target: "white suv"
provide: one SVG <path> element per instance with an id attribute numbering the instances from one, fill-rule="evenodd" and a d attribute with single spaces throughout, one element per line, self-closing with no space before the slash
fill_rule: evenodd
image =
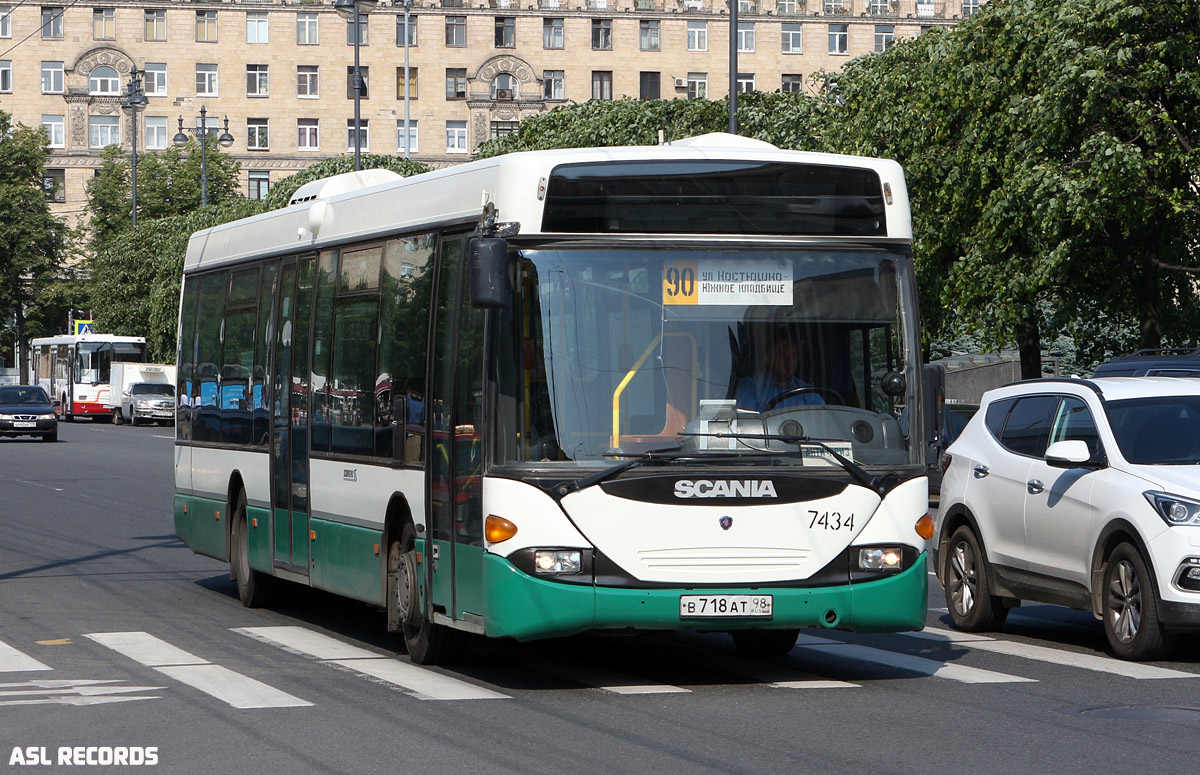
<path id="1" fill-rule="evenodd" d="M 1101 619 L 1114 654 L 1130 660 L 1160 659 L 1170 651 L 1176 631 L 1200 629 L 1200 379 L 1140 377 L 1136 378 L 1050 379 L 1019 382 L 985 393 L 979 410 L 944 456 L 934 562 L 954 627 L 970 632 L 1000 628 L 1010 608 L 1028 600 L 1090 610 Z"/>

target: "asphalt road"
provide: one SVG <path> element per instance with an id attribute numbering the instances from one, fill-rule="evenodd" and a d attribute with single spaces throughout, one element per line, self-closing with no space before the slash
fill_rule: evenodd
<path id="1" fill-rule="evenodd" d="M 60 747 L 81 762 L 154 754 L 155 770 L 173 773 L 657 773 L 1079 773 L 1191 771 L 1200 752 L 1200 649 L 1188 641 L 1174 661 L 1134 667 L 1106 656 L 1101 626 L 1087 614 L 1043 606 L 1022 607 L 992 639 L 951 642 L 940 590 L 932 583 L 927 631 L 920 637 L 807 631 L 787 658 L 744 660 L 724 635 L 620 636 L 565 639 L 532 644 L 487 643 L 451 670 L 414 667 L 376 609 L 296 587 L 283 608 L 256 611 L 241 607 L 225 565 L 192 554 L 173 534 L 170 429 L 63 423 L 58 444 L 0 439 L 0 763 L 15 771 L 44 752 L 56 770 Z"/>

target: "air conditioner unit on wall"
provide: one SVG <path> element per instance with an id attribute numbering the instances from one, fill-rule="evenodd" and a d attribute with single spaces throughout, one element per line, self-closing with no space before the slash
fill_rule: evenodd
<path id="1" fill-rule="evenodd" d="M 512 89 L 496 89 L 496 100 L 514 100 L 514 94 Z"/>
<path id="2" fill-rule="evenodd" d="M 679 89 L 683 88 L 687 88 L 688 83 L 686 78 L 675 78 L 674 80 L 675 88 Z"/>

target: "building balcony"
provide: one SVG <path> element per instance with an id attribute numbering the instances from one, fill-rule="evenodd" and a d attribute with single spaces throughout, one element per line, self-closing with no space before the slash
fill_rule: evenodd
<path id="1" fill-rule="evenodd" d="M 833 2 L 827 0 L 823 3 L 822 12 L 824 16 L 847 16 L 851 15 L 851 8 L 849 3 L 839 2 Z"/>
<path id="2" fill-rule="evenodd" d="M 794 0 L 780 0 L 775 7 L 775 13 L 779 16 L 802 16 L 807 15 L 807 3 Z"/>

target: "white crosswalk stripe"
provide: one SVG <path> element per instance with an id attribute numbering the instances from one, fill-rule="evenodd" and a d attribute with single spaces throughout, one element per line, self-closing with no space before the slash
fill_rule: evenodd
<path id="1" fill-rule="evenodd" d="M 0 641 L 0 672 L 48 671 L 54 669 Z"/>
<path id="2" fill-rule="evenodd" d="M 911 637 L 956 644 L 970 649 L 976 649 L 1060 665 L 1140 679 L 1200 678 L 1200 674 L 1191 673 L 1121 660 L 1015 641 L 1000 640 L 980 635 L 928 627 L 923 631 L 902 634 Z"/>
<path id="3" fill-rule="evenodd" d="M 236 708 L 271 708 L 312 706 L 309 702 L 277 689 L 257 680 L 215 664 L 189 653 L 145 632 L 112 632 L 108 633 L 90 633 L 83 636 L 153 669 L 160 673 L 216 698 Z"/>
<path id="4" fill-rule="evenodd" d="M 920 674 L 969 683 L 996 683 L 1033 682 L 1037 680 L 963 665 L 953 664 L 878 648 L 801 634 L 797 644 L 798 648 L 876 664 L 899 668 Z"/>
<path id="5" fill-rule="evenodd" d="M 428 700 L 508 699 L 507 695 L 418 666 L 381 655 L 340 641 L 334 638 L 297 626 L 234 628 L 234 631 L 298 654 L 315 658 L 325 663 L 339 666 L 401 688 L 419 699 Z"/>
<path id="6" fill-rule="evenodd" d="M 649 694 L 688 693 L 692 690 L 667 684 L 660 684 L 623 673 L 606 669 L 600 665 L 560 662 L 539 662 L 529 668 L 591 687 L 622 695 Z"/>

